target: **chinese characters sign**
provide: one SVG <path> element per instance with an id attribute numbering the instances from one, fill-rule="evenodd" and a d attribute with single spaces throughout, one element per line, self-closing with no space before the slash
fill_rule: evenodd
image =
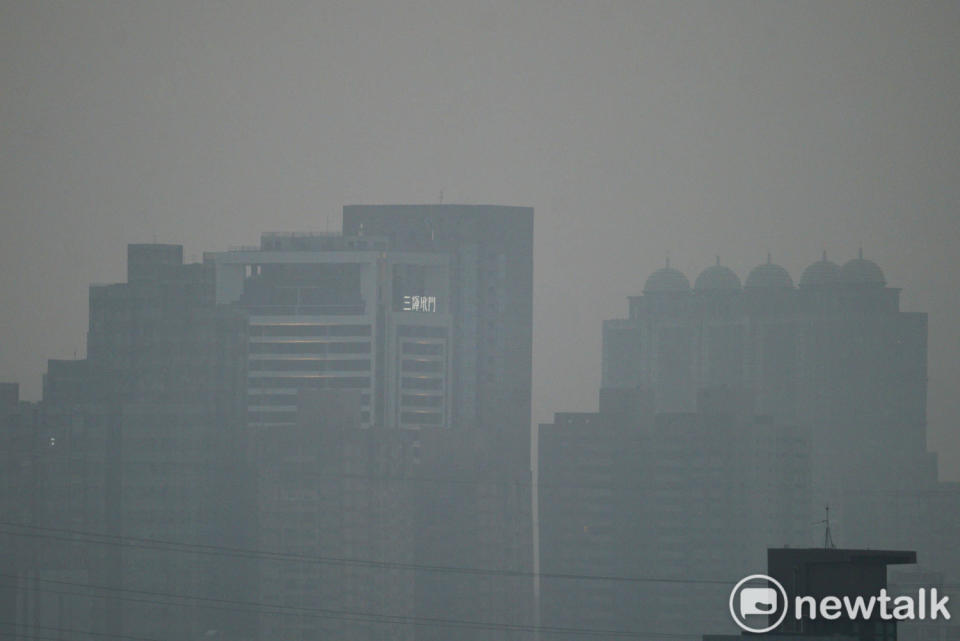
<path id="1" fill-rule="evenodd" d="M 402 299 L 401 311 L 430 312 L 437 312 L 437 301 L 435 296 L 404 295 Z"/>

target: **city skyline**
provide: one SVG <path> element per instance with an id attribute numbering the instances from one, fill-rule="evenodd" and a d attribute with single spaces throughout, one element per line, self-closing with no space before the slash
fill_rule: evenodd
<path id="1" fill-rule="evenodd" d="M 691 279 L 719 256 L 742 278 L 770 252 L 795 278 L 824 251 L 837 263 L 855 257 L 860 246 L 904 292 L 903 308 L 930 316 L 930 435 L 947 479 L 960 480 L 960 323 L 960 293 L 952 282 L 960 257 L 958 225 L 960 133 L 955 96 L 960 95 L 959 8 L 956 4 L 611 2 L 599 8 L 552 2 L 363 2 L 290 3 L 279 13 L 252 2 L 231 13 L 193 4 L 116 7 L 106 2 L 67 6 L 6 1 L 0 33 L 1 120 L 0 206 L 0 379 L 21 381 L 25 398 L 38 399 L 44 359 L 83 355 L 87 283 L 121 280 L 127 242 L 184 242 L 186 259 L 200 260 L 201 251 L 254 243 L 262 230 L 335 230 L 344 203 L 508 203 L 536 207 L 534 421 L 548 421 L 554 410 L 596 408 L 589 390 L 600 378 L 600 327 L 667 257 Z"/>
<path id="2" fill-rule="evenodd" d="M 804 547 L 811 540 L 810 486 L 806 430 L 754 412 L 758 409 L 792 416 L 798 409 L 780 395 L 793 369 L 786 338 L 805 325 L 855 348 L 850 353 L 815 341 L 800 350 L 802 362 L 817 363 L 827 354 L 827 375 L 858 378 L 861 365 L 902 348 L 911 373 L 924 358 L 925 316 L 898 312 L 899 290 L 887 287 L 880 267 L 860 257 L 841 267 L 822 259 L 811 264 L 795 288 L 787 272 L 769 259 L 752 270 L 744 285 L 722 265 L 709 266 L 693 283 L 669 264 L 647 277 L 643 297 L 629 297 L 629 318 L 610 321 L 605 328 L 605 376 L 598 413 L 559 413 L 541 436 L 541 480 L 499 465 L 509 447 L 491 430 L 361 428 L 364 385 L 347 394 L 298 390 L 294 425 L 245 416 L 242 389 L 265 371 L 248 358 L 248 345 L 266 344 L 270 360 L 285 356 L 276 345 L 345 345 L 332 330 L 317 335 L 257 334 L 256 327 L 340 328 L 368 303 L 415 324 L 422 316 L 394 294 L 431 281 L 418 271 L 442 265 L 419 245 L 445 248 L 458 293 L 438 288 L 437 310 L 504 311 L 468 301 L 513 279 L 519 298 L 529 295 L 521 233 L 517 278 L 503 279 L 503 246 L 477 250 L 476 239 L 502 239 L 514 219 L 528 230 L 532 212 L 508 208 L 500 224 L 460 225 L 461 205 L 386 207 L 381 236 L 265 233 L 259 247 L 205 255 L 205 263 L 185 263 L 178 245 L 128 245 L 127 283 L 90 286 L 90 359 L 50 362 L 43 403 L 16 405 L 16 390 L 5 388 L 11 460 L 6 480 L 27 490 L 3 497 L 24 526 L 87 535 L 104 526 L 108 537 L 147 536 L 172 542 L 230 531 L 242 546 L 339 559 L 391 563 L 413 556 L 416 566 L 512 575 L 514 594 L 464 582 L 355 573 L 304 572 L 297 564 L 172 564 L 164 549 L 92 556 L 77 540 L 75 554 L 58 554 L 36 539 L 41 582 L 59 576 L 157 591 L 217 593 L 219 580 L 229 579 L 239 601 L 258 591 L 262 600 L 293 608 L 316 600 L 373 615 L 414 611 L 424 620 L 453 611 L 463 622 L 482 610 L 481 620 L 525 630 L 659 630 L 696 638 L 700 631 L 728 627 L 722 603 L 724 578 L 757 565 L 766 546 Z M 902 452 L 899 444 L 871 454 L 879 470 L 858 463 L 852 452 L 872 439 L 851 429 L 839 465 L 814 456 L 829 468 L 848 465 L 855 482 L 877 483 L 867 472 L 888 472 L 897 500 L 858 493 L 858 523 L 873 525 L 840 535 L 881 550 L 900 540 L 922 552 L 922 571 L 955 575 L 956 555 L 945 542 L 956 530 L 956 484 L 917 483 L 885 458 Z M 106 611 L 81 598 L 64 610 L 27 589 L 24 594 L 42 612 L 41 625 L 72 623 L 117 633 L 239 628 L 249 633 L 252 623 L 227 618 L 172 618 L 168 608 L 121 606 L 123 599 L 106 601 Z M 706 380 L 672 379 L 689 350 L 661 342 L 696 326 L 703 335 Z M 765 384 L 741 386 L 739 340 L 723 327 L 758 338 Z M 289 613 L 279 620 L 260 614 L 260 634 L 313 636 L 323 629 L 315 617 Z M 895 394 L 877 396 L 868 389 L 852 402 L 878 414 L 899 412 Z M 536 489 L 541 521 L 532 520 L 543 562 L 530 564 L 526 507 Z M 647 571 L 681 584 L 619 591 Z M 531 586 L 525 577 L 548 580 L 536 614 L 524 597 Z M 551 589 L 573 577 L 583 577 L 600 590 Z M 923 445 L 914 410 L 904 445 Z M 637 386 L 633 375 L 654 365 L 655 384 Z M 589 603 L 609 597 L 617 602 L 593 614 Z M 699 387 L 695 413 L 682 392 Z M 470 335 L 461 319 L 453 349 Z M 687 595 L 685 580 L 712 584 Z M 696 602 L 701 615 L 684 614 L 681 603 Z M 256 512 L 241 508 L 258 487 Z M 393 626 L 394 638 L 412 638 L 410 628 Z M 515 329 L 529 341 L 521 308 Z M 30 557 L 14 548 L 14 570 Z M 898 523 L 904 508 L 922 521 Z M 376 639 L 383 626 L 371 622 L 365 631 Z M 904 387 L 926 382 L 907 373 Z M 310 350 L 303 362 L 325 361 Z M 377 269 L 360 267 L 376 256 Z M 466 561 L 465 548 L 480 554 Z"/>
<path id="3" fill-rule="evenodd" d="M 946 481 L 952 481 L 960 479 L 960 470 L 956 470 L 952 463 L 954 453 L 950 448 L 942 449 L 938 448 L 938 439 L 936 433 L 931 433 L 928 420 L 928 426 L 926 434 L 930 451 L 938 456 L 937 467 L 940 479 Z M 663 266 L 684 275 L 693 290 L 696 278 L 717 265 L 730 269 L 727 262 L 719 255 L 714 256 L 714 263 L 708 263 L 698 272 L 688 274 L 682 267 L 678 267 L 675 258 L 672 263 L 668 254 L 659 270 L 655 269 L 650 272 L 663 271 Z M 596 403 L 594 399 L 588 399 L 586 403 L 576 406 L 572 404 L 568 405 L 561 403 L 555 406 L 555 410 L 562 407 L 564 411 L 594 411 Z M 309 236 L 314 234 L 321 236 L 334 233 L 328 230 L 321 232 L 288 231 L 282 232 L 261 232 L 262 237 L 273 235 L 278 237 L 295 236 L 299 233 Z M 21 398 L 31 401 L 40 400 L 39 396 L 32 399 L 30 381 L 16 380 L 11 379 L 3 382 L 19 383 Z M 799 288 L 802 280 L 802 274 L 805 270 L 819 261 L 811 260 L 798 271 L 786 270 L 792 281 L 794 288 Z M 539 407 L 535 400 L 533 408 L 533 417 L 531 421 L 531 427 L 544 420 L 537 414 L 538 410 L 549 413 L 549 407 Z M 746 283 L 749 273 L 758 266 L 765 265 L 763 261 L 758 261 L 741 274 L 731 270 L 742 283 Z M 225 256 L 235 252 L 241 252 L 249 246 L 234 246 L 229 250 L 222 252 L 202 252 L 202 254 L 221 255 Z M 861 246 L 848 260 L 840 259 L 838 265 L 844 265 L 858 258 L 863 260 L 865 253 Z M 602 358 L 595 356 L 597 373 L 597 383 L 599 387 L 602 377 L 599 371 Z M 633 293 L 625 294 L 629 297 L 642 292 L 643 288 L 642 281 Z M 830 260 L 831 256 L 824 250 L 821 254 L 820 261 Z M 491 207 L 488 205 L 452 205 L 456 207 Z M 602 328 L 605 321 L 601 319 L 598 323 L 598 335 L 602 334 Z M 538 381 L 535 375 L 532 382 L 535 394 L 538 387 Z M 186 264 L 192 262 L 189 258 L 198 258 L 196 253 L 192 257 L 182 256 Z M 766 262 L 772 262 L 772 252 L 766 252 Z M 900 290 L 896 283 L 891 283 L 887 280 L 887 286 Z M 82 358 L 87 354 L 83 351 L 76 354 L 76 358 Z M 904 292 L 903 299 L 910 300 L 910 292 Z M 932 408 L 927 411 L 932 414 L 936 414 L 936 408 Z M 537 372 L 537 363 L 534 357 L 533 368 Z M 606 317 L 613 315 L 618 310 L 611 310 Z M 732 263 L 736 264 L 744 261 L 733 259 Z M 534 328 L 534 340 L 536 343 L 536 322 Z M 375 206 L 390 209 L 391 205 Z M 536 279 L 536 265 L 534 265 L 534 278 Z M 933 360 L 934 354 L 930 353 L 928 358 Z M 908 309 L 903 311 L 916 311 Z"/>
<path id="4" fill-rule="evenodd" d="M 827 594 L 934 594 L 960 601 L 960 287 L 960 2 L 878 3 L 865 0 L 598 0 L 234 0 L 228 2 L 0 0 L 0 515 L 0 621 L 14 638 L 111 636 L 152 639 L 464 641 L 627 637 L 730 641 L 734 633 L 774 629 L 812 641 L 838 634 L 862 641 L 951 641 L 960 633 L 956 618 L 888 622 L 883 615 L 783 619 L 805 595 L 827 607 Z"/>

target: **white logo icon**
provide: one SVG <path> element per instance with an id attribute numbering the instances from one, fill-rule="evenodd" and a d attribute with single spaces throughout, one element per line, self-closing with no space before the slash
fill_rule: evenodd
<path id="1" fill-rule="evenodd" d="M 755 574 L 744 578 L 735 585 L 730 594 L 729 601 L 730 614 L 736 624 L 743 630 L 753 633 L 764 633 L 773 630 L 783 622 L 787 613 L 787 595 L 782 585 L 770 576 L 759 574 Z M 771 625 L 766 625 L 773 617 L 777 620 Z M 759 619 L 747 619 L 747 617 L 764 617 Z M 763 583 L 767 583 L 764 587 L 759 586 Z M 749 587 L 744 586 L 751 583 Z"/>
<path id="2" fill-rule="evenodd" d="M 775 588 L 743 588 L 740 593 L 740 614 L 742 618 L 749 615 L 769 615 L 776 612 L 778 603 L 777 592 Z"/>

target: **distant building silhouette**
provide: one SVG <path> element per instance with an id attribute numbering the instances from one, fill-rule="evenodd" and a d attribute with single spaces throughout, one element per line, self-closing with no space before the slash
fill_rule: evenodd
<path id="1" fill-rule="evenodd" d="M 343 208 L 343 234 L 387 237 L 393 250 L 405 252 L 440 252 L 449 257 L 450 299 L 448 306 L 453 328 L 451 362 L 452 408 L 450 426 L 455 429 L 481 429 L 492 433 L 503 443 L 497 448 L 503 463 L 523 476 L 528 476 L 531 409 L 533 266 L 533 208 L 455 204 L 447 205 L 350 205 Z"/>
<path id="2" fill-rule="evenodd" d="M 373 618 L 321 617 L 297 609 L 320 605 L 329 612 L 365 612 L 397 617 L 410 616 L 415 610 L 410 572 L 389 565 L 413 563 L 416 487 L 402 481 L 412 474 L 412 450 L 418 431 L 377 428 L 360 429 L 361 395 L 360 390 L 328 390 L 304 388 L 300 391 L 298 421 L 294 426 L 259 426 L 252 429 L 251 446 L 258 453 L 256 506 L 261 526 L 258 547 L 294 555 L 293 559 L 261 559 L 258 600 L 291 608 L 289 612 L 261 614 L 260 639 L 287 638 L 415 639 L 416 627 L 400 623 L 379 623 Z"/>
<path id="3" fill-rule="evenodd" d="M 926 384 L 927 319 L 925 314 L 899 310 L 899 289 L 888 287 L 880 267 L 861 256 L 839 266 L 824 257 L 804 270 L 797 288 L 787 271 L 769 260 L 750 271 L 742 288 L 738 276 L 719 262 L 701 272 L 692 289 L 684 273 L 668 265 L 647 278 L 642 295 L 629 297 L 629 317 L 603 323 L 603 388 L 629 388 L 637 386 L 653 391 L 655 411 L 690 411 L 695 407 L 697 391 L 707 386 L 724 385 L 745 390 L 755 398 L 755 412 L 810 428 L 812 440 L 812 476 L 815 510 L 831 504 L 839 538 L 865 544 L 891 547 L 916 544 L 902 529 L 898 535 L 896 521 L 902 520 L 885 490 L 916 491 L 936 483 L 936 461 L 926 448 Z M 882 527 L 859 528 L 858 504 L 874 517 L 888 511 Z"/>
<path id="4" fill-rule="evenodd" d="M 217 304 L 238 306 L 247 313 L 249 326 L 247 403 L 250 426 L 282 426 L 296 423 L 296 392 L 303 388 L 361 391 L 361 426 L 388 428 L 446 427 L 451 424 L 452 394 L 451 374 L 452 318 L 448 255 L 437 252 L 394 252 L 385 239 L 328 234 L 263 234 L 259 248 L 205 254 L 205 262 L 216 271 Z"/>
<path id="5" fill-rule="evenodd" d="M 22 635 L 40 636 L 52 629 L 149 638 L 313 638 L 318 635 L 408 639 L 448 639 L 449 627 L 421 624 L 432 619 L 483 623 L 457 638 L 480 637 L 490 625 L 508 639 L 524 634 L 532 619 L 532 547 L 529 448 L 532 297 L 532 209 L 504 207 L 429 206 L 355 212 L 356 231 L 347 235 L 264 233 L 259 247 L 204 254 L 204 263 L 184 264 L 180 245 L 129 245 L 127 283 L 91 286 L 87 359 L 49 362 L 41 403 L 20 404 L 15 386 L 0 386 L 4 466 L 0 471 L 0 507 L 28 536 L 5 535 L 0 565 L 12 578 L 0 589 L 0 609 Z M 197 607 L 137 596 L 162 594 L 243 604 L 282 603 L 284 612 Z M 357 564 L 292 563 L 244 549 L 357 559 Z M 479 572 L 402 572 L 390 565 L 409 562 L 432 567 L 476 568 Z M 63 583 L 104 593 L 56 594 Z M 356 621 L 334 616 L 340 610 L 362 613 Z"/>
<path id="6" fill-rule="evenodd" d="M 767 545 L 804 544 L 809 536 L 809 438 L 803 430 L 754 414 L 749 399 L 731 389 L 718 388 L 701 391 L 697 412 L 654 413 L 649 395 L 636 390 L 606 389 L 601 392 L 599 413 L 558 413 L 553 423 L 539 426 L 539 520 L 541 573 L 601 577 L 623 577 L 628 580 L 540 578 L 541 618 L 543 625 L 650 633 L 693 634 L 731 624 L 723 604 L 727 590 L 746 570 L 761 566 Z M 645 577 L 651 580 L 630 581 L 630 577 Z"/>
<path id="7" fill-rule="evenodd" d="M 489 474 L 489 461 L 494 455 L 488 434 L 478 430 L 360 428 L 360 391 L 300 390 L 298 421 L 294 427 L 255 427 L 252 444 L 259 452 L 257 505 L 261 520 L 261 546 L 303 556 L 287 560 L 267 559 L 261 562 L 260 599 L 294 608 L 320 605 L 329 612 L 358 613 L 352 616 L 316 617 L 308 611 L 261 615 L 261 638 L 428 639 L 489 639 L 489 631 L 415 625 L 429 620 L 476 621 L 498 625 L 529 625 L 531 609 L 530 550 L 517 542 L 529 541 L 529 525 L 515 516 L 528 514 L 528 492 Z M 497 638 L 523 638 L 527 633 L 498 631 Z"/>
<path id="8" fill-rule="evenodd" d="M 119 589 L 241 599 L 252 582 L 251 565 L 242 560 L 193 555 L 122 542 L 129 539 L 169 540 L 211 545 L 249 545 L 246 528 L 243 409 L 246 320 L 238 310 L 215 305 L 213 270 L 200 264 L 182 265 L 182 247 L 175 245 L 129 245 L 127 283 L 91 286 L 87 359 L 49 362 L 39 413 L 39 434 L 49 446 L 37 455 L 35 525 L 49 529 L 34 533 L 39 548 L 27 598 L 31 614 L 24 623 L 29 625 L 87 630 L 97 633 L 139 636 L 173 635 L 183 638 L 199 637 L 210 630 L 238 633 L 252 627 L 253 620 L 208 609 L 183 610 L 159 602 L 126 600 Z M 56 597 L 51 580 L 101 586 L 109 591 L 97 596 Z"/>
<path id="9" fill-rule="evenodd" d="M 730 625 L 722 593 L 740 576 L 759 570 L 763 549 L 777 545 L 807 546 L 817 539 L 824 504 L 830 504 L 834 541 L 881 548 L 916 547 L 925 566 L 960 577 L 957 547 L 947 541 L 960 535 L 960 495 L 955 484 L 936 483 L 936 458 L 926 450 L 926 314 L 899 311 L 899 289 L 887 287 L 881 269 L 861 255 L 840 267 L 824 258 L 805 269 L 798 288 L 786 270 L 769 260 L 750 271 L 744 286 L 733 271 L 719 263 L 702 271 L 693 284 L 670 263 L 647 278 L 642 295 L 630 297 L 628 318 L 604 321 L 600 413 L 565 413 L 540 429 L 539 539 L 541 572 L 603 576 L 651 576 L 651 582 L 541 579 L 541 615 L 544 624 L 607 626 L 640 634 L 693 634 Z M 709 583 L 715 579 L 732 582 L 724 588 Z M 950 634 L 941 624 L 935 634 Z"/>
<path id="10" fill-rule="evenodd" d="M 496 625 L 529 625 L 532 611 L 532 547 L 529 442 L 532 314 L 532 208 L 453 206 L 346 207 L 343 234 L 263 234 L 259 247 L 204 254 L 204 264 L 213 270 L 217 305 L 241 309 L 247 317 L 247 420 L 251 437 L 250 460 L 259 477 L 259 547 L 269 548 L 299 541 L 329 553 L 363 553 L 388 560 L 391 554 L 431 565 L 473 567 L 520 574 L 515 578 L 434 573 L 381 573 L 372 587 L 370 572 L 327 573 L 315 584 L 295 576 L 278 577 L 264 564 L 263 600 L 273 595 L 285 602 L 331 598 L 355 609 L 487 622 Z M 260 617 L 264 638 L 338 630 L 379 638 L 445 638 L 447 631 L 421 626 L 333 626 L 309 617 Z M 345 481 L 336 475 L 380 470 L 389 469 L 428 471 L 413 496 L 407 473 L 386 477 L 387 490 L 361 480 Z M 351 421 L 329 393 L 340 393 L 359 402 L 355 427 Z M 303 471 L 301 492 L 278 482 L 297 482 L 287 466 Z M 317 518 L 290 520 L 283 513 L 292 506 Z M 432 464 L 411 464 L 413 453 Z M 324 470 L 319 477 L 306 473 L 312 467 Z M 310 502 L 314 495 L 334 503 Z"/>
<path id="11" fill-rule="evenodd" d="M 9 523 L 35 524 L 39 508 L 37 490 L 37 460 L 42 449 L 56 445 L 48 441 L 44 442 L 37 425 L 36 404 L 20 401 L 18 383 L 0 383 L 0 512 L 3 520 Z M 3 530 L 16 533 L 0 537 L 0 573 L 5 577 L 0 583 L 0 619 L 8 624 L 26 621 L 27 605 L 22 597 L 27 593 L 27 584 L 36 564 L 36 546 L 29 528 L 12 528 L 8 526 Z"/>

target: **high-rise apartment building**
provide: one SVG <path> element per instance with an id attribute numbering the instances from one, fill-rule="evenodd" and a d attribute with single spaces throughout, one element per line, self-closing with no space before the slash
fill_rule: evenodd
<path id="1" fill-rule="evenodd" d="M 900 310 L 898 288 L 889 287 L 878 265 L 860 256 L 840 266 L 824 258 L 805 269 L 797 287 L 787 270 L 769 261 L 751 270 L 743 286 L 735 273 L 719 263 L 702 271 L 691 288 L 685 275 L 669 265 L 648 277 L 642 295 L 629 297 L 629 317 L 603 323 L 603 388 L 643 387 L 653 393 L 656 412 L 691 411 L 700 388 L 723 384 L 752 394 L 756 412 L 810 428 L 812 441 L 812 480 L 817 510 L 830 503 L 838 536 L 857 536 L 856 544 L 895 547 L 912 545 L 911 540 L 881 540 L 903 516 L 889 515 L 889 527 L 860 529 L 852 510 L 869 502 L 875 515 L 894 505 L 888 490 L 914 491 L 937 481 L 935 460 L 926 447 L 926 314 Z"/>
<path id="2" fill-rule="evenodd" d="M 196 608 L 185 610 L 159 600 L 133 600 L 126 590 L 242 599 L 252 580 L 249 562 L 131 543 L 145 539 L 205 545 L 247 545 L 249 509 L 244 500 L 244 400 L 246 323 L 240 311 L 215 304 L 213 270 L 201 264 L 182 265 L 182 247 L 174 245 L 129 245 L 126 283 L 91 286 L 87 359 L 50 362 L 39 409 L 38 436 L 46 445 L 36 459 L 37 526 L 51 529 L 38 536 L 31 597 L 35 603 L 31 633 L 41 634 L 43 627 L 89 630 L 95 633 L 163 638 L 198 638 L 213 629 L 239 636 L 253 625 L 240 615 Z M 80 590 L 69 596 L 52 593 L 63 586 L 50 580 L 102 587 L 102 595 Z"/>
<path id="3" fill-rule="evenodd" d="M 0 383 L 0 513 L 6 525 L 0 531 L 0 573 L 4 577 L 0 584 L 0 619 L 6 623 L 8 633 L 19 632 L 15 623 L 25 623 L 30 607 L 26 588 L 35 567 L 36 549 L 31 526 L 36 524 L 38 505 L 36 466 L 38 454 L 50 445 L 41 441 L 36 424 L 36 404 L 20 401 L 18 383 Z M 18 527 L 10 524 L 22 524 L 26 527 Z"/>
<path id="4" fill-rule="evenodd" d="M 256 504 L 261 526 L 259 548 L 291 553 L 293 557 L 261 560 L 259 601 L 280 605 L 289 610 L 261 613 L 261 638 L 303 639 L 328 638 L 383 640 L 488 639 L 528 638 L 522 627 L 530 625 L 532 592 L 528 520 L 516 518 L 526 514 L 527 490 L 488 474 L 491 446 L 485 432 L 432 427 L 418 429 L 360 428 L 360 391 L 302 389 L 298 394 L 298 420 L 295 426 L 254 427 L 250 443 L 258 452 Z"/>
<path id="5" fill-rule="evenodd" d="M 640 295 L 629 297 L 629 317 L 604 322 L 602 384 L 605 389 L 641 388 L 650 392 L 656 412 L 691 411 L 699 391 L 719 384 L 752 396 L 754 411 L 810 430 L 810 523 L 823 519 L 823 507 L 829 504 L 833 539 L 842 545 L 917 549 L 921 567 L 945 573 L 948 579 L 960 575 L 960 562 L 951 543 L 960 532 L 956 509 L 959 493 L 955 484 L 937 483 L 936 457 L 926 450 L 927 314 L 900 310 L 900 289 L 888 286 L 881 268 L 861 254 L 841 266 L 823 258 L 804 269 L 797 286 L 787 271 L 769 260 L 751 270 L 743 284 L 734 272 L 718 262 L 698 275 L 692 288 L 684 273 L 668 265 L 649 276 Z"/>
<path id="6" fill-rule="evenodd" d="M 731 625 L 723 604 L 728 589 L 746 571 L 762 567 L 764 550 L 771 545 L 802 545 L 810 541 L 809 498 L 809 438 L 803 429 L 753 414 L 750 400 L 732 389 L 702 389 L 695 412 L 653 413 L 651 395 L 638 390 L 604 389 L 598 413 L 558 413 L 553 423 L 539 426 L 539 512 L 541 623 L 547 626 L 611 630 L 652 636 L 698 635 L 705 630 L 722 630 Z"/>

